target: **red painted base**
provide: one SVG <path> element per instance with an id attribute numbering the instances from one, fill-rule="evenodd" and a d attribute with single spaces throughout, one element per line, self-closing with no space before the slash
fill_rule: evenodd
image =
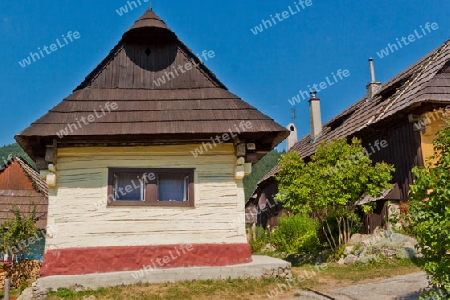
<path id="1" fill-rule="evenodd" d="M 46 251 L 41 271 L 41 277 L 56 275 L 76 275 L 96 273 L 139 270 L 144 267 L 149 268 L 168 268 L 202 266 L 221 266 L 252 262 L 250 244 L 200 244 L 188 245 L 184 244 L 181 245 L 145 246 L 123 247 L 106 247 L 84 248 L 55 249 Z"/>

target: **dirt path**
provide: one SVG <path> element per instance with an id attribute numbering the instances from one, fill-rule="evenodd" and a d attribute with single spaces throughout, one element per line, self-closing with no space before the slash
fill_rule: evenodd
<path id="1" fill-rule="evenodd" d="M 286 299 L 307 300 L 311 299 L 326 300 L 408 300 L 419 299 L 418 294 L 419 290 L 426 287 L 428 284 L 425 273 L 420 272 L 406 275 L 397 276 L 379 281 L 363 284 L 354 285 L 339 289 L 335 289 L 330 291 L 296 291 L 295 294 L 300 296 L 294 296 Z"/>

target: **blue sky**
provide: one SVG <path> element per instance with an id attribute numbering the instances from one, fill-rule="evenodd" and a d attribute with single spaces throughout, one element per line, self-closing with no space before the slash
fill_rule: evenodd
<path id="1" fill-rule="evenodd" d="M 347 70 L 351 74 L 317 94 L 321 98 L 322 118 L 325 122 L 363 96 L 370 77 L 367 59 L 373 56 L 378 80 L 384 82 L 450 38 L 449 1 L 445 0 L 426 1 L 410 0 L 382 0 L 374 1 L 344 0 L 340 1 L 312 0 L 309 6 L 302 8 L 298 0 L 260 1 L 253 0 L 241 1 L 173 1 L 152 1 L 154 10 L 195 54 L 205 50 L 213 50 L 217 56 L 205 63 L 231 91 L 284 126 L 291 122 L 291 104 L 287 101 L 314 83 L 318 84 L 339 70 Z M 139 6 L 120 17 L 116 10 L 128 4 L 126 0 L 95 1 L 89 0 L 62 0 L 24 1 L 2 1 L 0 5 L 0 112 L 0 145 L 14 143 L 13 137 L 71 93 L 120 40 L 121 36 L 150 5 L 143 0 L 135 1 Z M 24 68 L 17 63 L 39 48 L 54 43 L 69 31 L 81 33 L 79 38 Z M 309 110 L 307 100 L 295 104 L 299 137 L 309 133 Z M 405 36 L 414 34 L 415 29 L 422 37 L 381 59 L 376 53 Z M 255 35 L 250 29 L 284 11 L 287 18 Z M 428 22 L 436 22 L 439 28 L 424 35 L 420 29 Z"/>

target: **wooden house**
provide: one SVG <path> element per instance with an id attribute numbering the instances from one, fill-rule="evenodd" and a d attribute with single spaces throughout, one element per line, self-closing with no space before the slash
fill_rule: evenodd
<path id="1" fill-rule="evenodd" d="M 98 273 L 135 270 L 158 262 L 157 268 L 200 266 L 219 266 L 250 262 L 252 258 L 245 231 L 243 177 L 251 171 L 251 166 L 287 137 L 288 132 L 274 121 L 230 92 L 200 60 L 189 50 L 154 12 L 149 10 L 138 19 L 109 54 L 68 97 L 16 136 L 16 140 L 36 162 L 37 166 L 49 185 L 49 224 L 58 229 L 48 236 L 41 276 Z"/>
<path id="2" fill-rule="evenodd" d="M 436 137 L 437 131 L 443 128 L 450 115 L 450 41 L 448 41 L 384 84 L 376 81 L 372 60 L 370 62 L 372 79 L 367 86 L 367 94 L 355 103 L 329 121 L 322 125 L 320 118 L 320 99 L 314 96 L 310 99 L 311 125 L 311 134 L 304 137 L 289 150 L 296 151 L 307 162 L 319 144 L 338 138 L 360 138 L 366 150 L 373 162 L 385 162 L 395 166 L 395 172 L 393 176 L 393 188 L 384 192 L 382 197 L 375 199 L 367 197 L 360 202 L 377 201 L 377 206 L 373 214 L 364 215 L 364 232 L 371 232 L 378 226 L 384 226 L 390 203 L 408 202 L 409 185 L 413 183 L 414 177 L 411 171 L 413 167 L 417 166 L 421 167 L 425 165 L 428 157 L 433 154 L 432 142 Z M 261 205 L 266 203 L 265 199 L 271 197 L 277 189 L 277 183 L 273 176 L 279 170 L 277 165 L 259 182 L 253 196 L 247 204 L 258 203 L 261 211 Z M 269 218 L 276 217 L 277 208 Z"/>
<path id="3" fill-rule="evenodd" d="M 18 156 L 14 155 L 9 157 L 0 168 L 0 223 L 3 223 L 14 218 L 13 210 L 13 206 L 16 205 L 22 213 L 27 214 L 31 212 L 35 207 L 36 210 L 36 225 L 41 229 L 45 229 L 47 222 L 48 196 L 48 187 L 44 180 L 40 177 L 39 173 L 30 166 L 25 160 Z"/>

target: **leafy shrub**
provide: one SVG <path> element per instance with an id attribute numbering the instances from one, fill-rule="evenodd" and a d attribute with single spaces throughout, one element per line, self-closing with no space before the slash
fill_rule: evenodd
<path id="1" fill-rule="evenodd" d="M 250 243 L 252 249 L 252 253 L 261 251 L 266 245 L 267 243 L 267 236 L 266 232 L 264 228 L 257 226 L 259 227 L 255 227 L 255 233 L 254 231 L 255 239 L 251 238 L 250 239 L 249 243 Z"/>
<path id="2" fill-rule="evenodd" d="M 305 215 L 295 215 L 291 216 L 278 218 L 279 225 L 271 235 L 270 240 L 271 244 L 277 248 L 277 250 L 289 253 L 310 253 L 316 251 L 321 247 L 317 233 L 317 229 L 318 223 L 313 219 Z"/>
<path id="3" fill-rule="evenodd" d="M 415 167 L 413 170 L 416 179 L 411 187 L 410 196 L 410 201 L 408 212 L 409 230 L 416 236 L 425 261 L 423 268 L 430 277 L 431 287 L 420 296 L 429 299 L 450 299 L 450 293 L 450 193 L 450 129 L 449 125 L 438 133 L 438 138 L 433 142 L 434 146 L 434 155 L 427 168 L 421 168 Z"/>
<path id="4" fill-rule="evenodd" d="M 0 224 L 0 252 L 7 252 L 12 257 L 13 253 L 17 255 L 17 260 L 20 261 L 25 260 L 26 254 L 31 254 L 33 243 L 28 243 L 30 237 L 34 237 L 39 230 L 39 229 L 36 225 L 36 205 L 33 204 L 31 210 L 28 214 L 21 212 L 17 205 L 13 204 L 12 210 L 14 217 Z M 18 251 L 14 253 L 11 251 Z"/>
<path id="5" fill-rule="evenodd" d="M 37 261 L 26 261 L 26 256 L 31 254 L 34 246 L 40 238 L 36 238 L 39 229 L 36 225 L 36 205 L 33 204 L 30 213 L 21 212 L 17 205 L 13 204 L 12 210 L 14 217 L 0 224 L 0 252 L 8 253 L 9 257 L 13 259 L 14 264 L 7 266 L 8 278 L 10 278 L 12 287 L 17 288 L 22 291 L 29 285 L 36 280 L 40 269 L 40 263 Z M 16 255 L 15 259 L 12 255 Z"/>

